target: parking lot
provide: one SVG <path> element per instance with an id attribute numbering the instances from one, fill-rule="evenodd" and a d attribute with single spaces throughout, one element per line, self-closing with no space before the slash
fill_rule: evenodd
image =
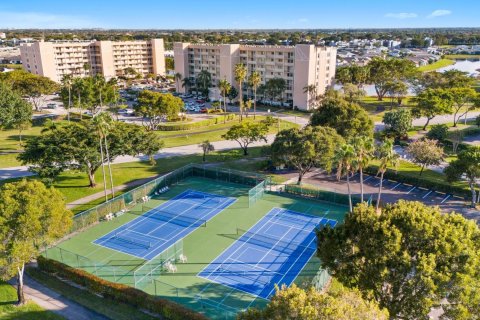
<path id="1" fill-rule="evenodd" d="M 393 203 L 401 199 L 412 201 L 419 201 L 425 204 L 430 205 L 439 206 L 443 211 L 448 212 L 452 211 L 463 212 L 465 208 L 465 199 L 451 194 L 447 194 L 440 192 L 387 179 L 383 179 L 382 188 L 382 203 Z M 311 184 L 316 185 L 324 189 L 346 194 L 347 190 L 346 179 L 337 180 L 334 174 L 328 174 L 323 171 L 316 171 L 310 173 L 305 177 L 304 182 Z M 381 178 L 370 175 L 364 175 L 364 197 L 367 199 L 371 197 L 374 201 L 377 197 Z M 360 175 L 357 173 L 350 178 L 352 195 L 360 196 Z M 480 217 L 476 219 L 480 221 Z"/>

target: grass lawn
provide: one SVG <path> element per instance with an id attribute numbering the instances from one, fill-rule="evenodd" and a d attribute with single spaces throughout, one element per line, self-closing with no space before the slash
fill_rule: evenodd
<path id="1" fill-rule="evenodd" d="M 369 114 L 372 121 L 377 122 L 381 122 L 386 111 L 389 111 L 393 108 L 399 107 L 398 106 L 395 100 L 392 104 L 391 98 L 384 97 L 383 101 L 378 101 L 377 96 L 366 96 L 359 101 L 359 105 L 365 109 Z M 406 97 L 402 103 L 402 107 L 410 107 L 409 102 L 410 98 Z"/>
<path id="2" fill-rule="evenodd" d="M 36 304 L 32 302 L 28 302 L 25 306 L 17 307 L 15 304 L 17 300 L 17 294 L 15 288 L 1 280 L 0 285 L 0 318 L 7 320 L 15 320 L 60 320 L 65 318 L 60 316 L 49 311 L 46 311 Z"/>
<path id="3" fill-rule="evenodd" d="M 65 297 L 101 314 L 111 319 L 126 320 L 134 319 L 139 320 L 148 320 L 159 319 L 141 312 L 137 309 L 130 306 L 107 299 L 102 299 L 97 296 L 92 294 L 85 290 L 81 290 L 57 279 L 38 270 L 33 268 L 26 271 L 30 276 L 41 283 Z M 34 318 L 37 319 L 50 319 L 48 318 Z"/>
<path id="4" fill-rule="evenodd" d="M 224 124 L 218 124 L 186 131 L 185 130 L 173 131 L 158 131 L 156 132 L 165 143 L 165 148 L 181 146 L 193 144 L 199 144 L 205 140 L 216 141 L 224 140 L 221 136 L 226 133 L 231 126 L 240 123 L 236 121 L 231 121 Z M 18 131 L 13 130 L 0 131 L 0 169 L 1 168 L 20 166 L 21 164 L 16 158 L 16 154 L 1 154 L 3 152 L 21 151 L 22 147 L 19 142 Z M 274 124 L 270 129 L 269 133 L 276 133 L 279 129 L 281 130 L 300 126 L 284 120 L 280 120 L 280 125 Z M 27 139 L 40 134 L 42 127 L 36 126 L 25 131 L 23 139 Z M 263 116 L 257 116 L 257 122 L 266 118 Z M 253 121 L 252 115 L 247 121 Z"/>
<path id="5" fill-rule="evenodd" d="M 433 71 L 438 69 L 441 68 L 451 65 L 455 63 L 455 61 L 450 59 L 441 59 L 433 63 L 423 66 L 418 67 L 417 71 L 426 72 Z"/>
<path id="6" fill-rule="evenodd" d="M 475 54 L 477 55 L 471 54 L 453 54 L 451 55 L 444 55 L 443 58 L 446 59 L 480 59 L 480 54 Z"/>

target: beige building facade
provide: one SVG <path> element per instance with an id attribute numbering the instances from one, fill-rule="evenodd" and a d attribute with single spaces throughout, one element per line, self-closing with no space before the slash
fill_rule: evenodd
<path id="1" fill-rule="evenodd" d="M 219 80 L 225 79 L 238 89 L 234 74 L 234 68 L 236 64 L 241 63 L 247 67 L 249 76 L 254 70 L 260 73 L 263 85 L 270 79 L 279 78 L 285 79 L 286 88 L 281 99 L 285 105 L 294 106 L 302 110 L 311 110 L 309 95 L 304 89 L 307 85 L 315 85 L 318 94 L 322 94 L 331 85 L 335 76 L 336 58 L 336 48 L 330 47 L 317 47 L 313 45 L 303 44 L 292 46 L 262 46 L 231 44 L 222 44 L 216 45 L 202 44 L 174 43 L 175 72 L 180 74 L 182 78 L 190 78 L 193 83 L 202 70 L 208 70 L 212 77 L 211 98 L 220 99 L 220 92 L 216 87 Z M 245 83 L 243 87 L 243 95 L 249 98 L 253 98 L 253 90 Z M 185 92 L 187 88 L 183 87 L 177 80 L 177 91 Z"/>
<path id="2" fill-rule="evenodd" d="M 153 39 L 145 41 L 123 41 L 119 42 L 107 41 L 55 42 L 38 42 L 22 44 L 20 49 L 23 68 L 32 73 L 44 76 L 58 82 L 66 75 L 83 76 L 100 74 L 108 79 L 122 75 L 126 68 L 132 68 L 144 76 L 150 73 L 157 75 L 165 75 L 164 44 L 162 39 Z"/>

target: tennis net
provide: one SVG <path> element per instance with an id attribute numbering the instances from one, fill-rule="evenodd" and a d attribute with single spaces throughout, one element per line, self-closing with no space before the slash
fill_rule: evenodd
<path id="1" fill-rule="evenodd" d="M 166 211 L 160 208 L 150 208 L 144 205 L 142 210 L 150 212 L 144 216 L 161 221 L 168 222 L 182 226 L 187 227 L 195 226 L 196 227 L 206 227 L 207 223 L 207 220 L 194 218 L 195 217 L 190 217 L 176 213 Z"/>
<path id="2" fill-rule="evenodd" d="M 127 243 L 141 247 L 148 249 L 152 247 L 152 243 L 148 241 L 134 238 L 121 233 L 120 231 L 120 233 L 116 233 L 112 238 L 116 240 L 123 241 L 121 242 Z"/>
<path id="3" fill-rule="evenodd" d="M 247 242 L 270 249 L 291 254 L 292 253 L 299 250 L 311 250 L 316 248 L 299 242 L 293 241 L 286 241 L 276 238 L 267 236 L 237 228 L 237 234 L 245 238 L 244 242 Z"/>

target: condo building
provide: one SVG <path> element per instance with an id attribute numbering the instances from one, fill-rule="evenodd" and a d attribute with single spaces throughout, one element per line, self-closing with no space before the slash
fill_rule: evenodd
<path id="1" fill-rule="evenodd" d="M 143 75 L 151 73 L 157 75 L 165 75 L 164 44 L 162 39 L 153 39 L 145 41 L 76 41 L 46 42 L 42 41 L 22 44 L 20 50 L 23 67 L 29 72 L 50 78 L 55 81 L 60 82 L 65 75 L 85 76 L 101 74 L 108 79 L 123 75 L 125 68 L 132 68 Z"/>
<path id="2" fill-rule="evenodd" d="M 286 83 L 286 88 L 281 99 L 285 105 L 294 106 L 302 110 L 307 110 L 311 109 L 309 93 L 304 91 L 306 86 L 315 85 L 317 94 L 322 94 L 331 85 L 335 76 L 336 58 L 336 47 L 318 47 L 314 45 L 302 44 L 291 46 L 271 46 L 255 45 L 221 44 L 215 45 L 209 44 L 174 43 L 174 50 L 175 72 L 180 74 L 182 78 L 189 78 L 193 84 L 199 73 L 203 70 L 207 70 L 211 75 L 213 87 L 210 91 L 210 98 L 220 99 L 220 92 L 217 86 L 219 80 L 225 79 L 238 89 L 238 85 L 235 80 L 234 70 L 235 64 L 242 63 L 247 67 L 249 76 L 255 70 L 261 75 L 261 83 L 265 84 L 268 80 L 275 78 L 283 78 Z M 245 83 L 242 87 L 244 97 L 249 99 L 253 98 L 253 90 Z M 177 80 L 177 91 L 184 92 L 188 89 L 183 86 Z"/>

